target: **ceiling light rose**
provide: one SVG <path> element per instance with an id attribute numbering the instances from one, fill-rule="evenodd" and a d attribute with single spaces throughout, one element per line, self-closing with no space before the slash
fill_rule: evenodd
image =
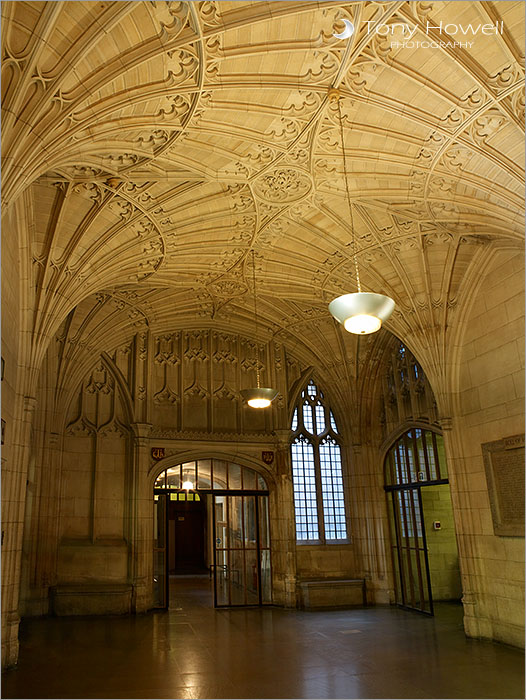
<path id="1" fill-rule="evenodd" d="M 386 295 L 376 293 L 362 292 L 357 259 L 352 205 L 350 197 L 344 141 L 343 122 L 341 110 L 341 94 L 337 88 L 329 88 L 329 97 L 332 102 L 337 101 L 339 115 L 341 143 L 343 155 L 344 174 L 351 232 L 351 249 L 358 292 L 343 295 L 333 300 L 329 305 L 329 310 L 335 319 L 342 324 L 347 331 L 360 335 L 364 335 L 376 332 L 381 328 L 383 322 L 390 317 L 395 307 L 395 301 Z"/>
<path id="2" fill-rule="evenodd" d="M 255 262 L 254 250 L 252 250 L 253 276 L 254 302 L 255 329 L 256 343 L 256 370 L 257 386 L 252 388 L 246 389 L 240 391 L 241 396 L 246 400 L 249 406 L 260 409 L 267 408 L 276 397 L 278 393 L 275 389 L 267 387 L 260 387 L 260 368 L 259 345 L 257 340 L 258 332 L 258 319 L 256 295 Z"/>

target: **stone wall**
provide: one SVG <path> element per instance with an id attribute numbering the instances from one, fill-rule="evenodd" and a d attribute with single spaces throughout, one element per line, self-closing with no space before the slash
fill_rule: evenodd
<path id="1" fill-rule="evenodd" d="M 2 221 L 2 273 L 1 288 L 3 304 L 2 321 L 2 344 L 1 348 L 2 370 L 1 394 L 2 398 L 2 447 L 1 451 L 2 469 L 2 528 L 1 532 L 2 550 L 2 571 L 11 574 L 2 578 L 2 665 L 10 665 L 16 660 L 18 647 L 17 633 L 18 621 L 17 609 L 18 591 L 20 583 L 20 545 L 19 536 L 23 521 L 23 484 L 26 475 L 20 473 L 15 460 L 16 448 L 14 439 L 17 393 L 17 384 L 19 373 L 19 341 L 21 308 L 20 287 L 18 276 L 18 252 L 16 244 L 17 234 L 12 216 Z"/>
<path id="2" fill-rule="evenodd" d="M 443 485 L 427 486 L 421 489 L 422 505 L 428 552 L 428 559 L 433 598 L 433 601 L 450 600 L 460 600 L 462 594 L 459 565 L 459 560 L 454 520 L 451 501 L 449 484 Z M 440 524 L 440 529 L 434 529 L 433 524 L 437 520 Z"/>
<path id="3" fill-rule="evenodd" d="M 102 353 L 74 391 L 60 393 L 56 389 L 76 375 L 77 365 L 61 361 L 65 333 L 60 333 L 48 354 L 41 374 L 39 424 L 45 437 L 35 442 L 33 481 L 37 495 L 26 515 L 26 573 L 23 591 L 23 610 L 25 615 L 137 611 L 151 608 L 153 482 L 160 469 L 186 460 L 215 456 L 248 465 L 264 473 L 271 492 L 271 535 L 275 602 L 286 605 L 296 604 L 293 510 L 290 479 L 290 441 L 288 396 L 291 386 L 300 379 L 302 367 L 277 344 L 260 345 L 260 369 L 263 381 L 281 390 L 270 411 L 258 412 L 241 403 L 239 389 L 255 384 L 255 371 L 258 360 L 256 344 L 242 337 L 207 331 L 156 333 L 140 332 L 123 345 Z M 53 497 L 43 470 L 50 447 L 60 466 Z M 262 460 L 262 451 L 274 452 L 274 463 L 268 467 Z M 164 449 L 165 458 L 159 462 L 150 454 L 153 447 Z M 45 523 L 53 521 L 57 528 L 52 537 Z M 44 416 L 53 416 L 58 423 L 45 425 Z M 126 585 L 133 589 L 130 599 Z"/>
<path id="4" fill-rule="evenodd" d="M 465 626 L 468 635 L 491 638 L 520 646 L 524 646 L 524 537 L 497 537 L 494 532 L 488 487 L 483 458 L 483 444 L 524 433 L 524 270 L 523 255 L 512 250 L 505 250 L 494 255 L 491 266 L 480 282 L 467 319 L 459 357 L 459 417 L 452 421 L 452 429 L 445 434 L 451 480 L 455 483 L 452 492 L 460 550 L 464 592 Z"/>

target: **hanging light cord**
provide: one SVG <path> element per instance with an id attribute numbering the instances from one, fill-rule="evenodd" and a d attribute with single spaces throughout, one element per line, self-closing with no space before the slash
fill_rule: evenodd
<path id="1" fill-rule="evenodd" d="M 258 315 L 257 311 L 256 288 L 256 282 L 255 259 L 255 253 L 253 248 L 252 250 L 253 281 L 254 299 L 254 312 L 255 320 L 256 342 L 256 366 L 257 386 L 258 390 L 260 387 L 260 360 L 259 353 L 258 332 Z"/>
<path id="2" fill-rule="evenodd" d="M 346 189 L 347 199 L 349 209 L 351 232 L 352 256 L 354 264 L 358 291 L 361 294 L 361 286 L 356 251 L 355 233 L 353 223 L 353 218 L 352 205 L 349 191 L 349 187 L 347 171 L 347 161 L 345 151 L 344 140 L 343 121 L 341 109 L 341 99 L 338 94 L 337 101 L 339 115 L 341 142 L 343 155 L 344 169 L 344 176 Z"/>

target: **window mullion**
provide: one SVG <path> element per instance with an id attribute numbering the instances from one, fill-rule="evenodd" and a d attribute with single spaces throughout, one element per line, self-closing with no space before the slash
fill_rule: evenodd
<path id="1" fill-rule="evenodd" d="M 322 487 L 321 472 L 319 448 L 319 440 L 315 436 L 313 440 L 314 452 L 315 475 L 316 487 L 316 498 L 318 514 L 318 524 L 320 540 L 325 543 L 325 524 L 323 506 L 323 500 Z"/>

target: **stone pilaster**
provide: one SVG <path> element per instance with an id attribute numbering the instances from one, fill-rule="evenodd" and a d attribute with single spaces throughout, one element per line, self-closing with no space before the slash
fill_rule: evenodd
<path id="1" fill-rule="evenodd" d="M 288 607 L 297 607 L 297 586 L 296 563 L 295 532 L 294 507 L 290 445 L 291 430 L 277 430 L 275 447 L 276 455 L 276 490 L 274 502 L 271 506 L 271 516 L 274 526 L 272 535 L 274 593 L 274 603 Z"/>
<path id="2" fill-rule="evenodd" d="M 351 454 L 349 474 L 351 485 L 350 503 L 352 528 L 351 533 L 356 565 L 355 576 L 366 580 L 368 602 L 383 604 L 392 602 L 392 584 L 389 583 L 388 572 L 392 567 L 388 558 L 389 548 L 389 529 L 387 520 L 386 501 L 384 489 L 383 466 L 378 449 L 367 443 L 353 445 Z"/>
<path id="3" fill-rule="evenodd" d="M 130 552 L 130 580 L 133 586 L 132 611 L 137 612 L 143 612 L 151 607 L 152 587 L 152 559 L 151 555 L 152 535 L 152 507 L 153 499 L 151 491 L 148 486 L 149 452 L 150 445 L 149 436 L 152 424 L 146 423 L 134 423 L 132 427 L 134 432 L 132 450 L 132 463 L 129 488 L 130 500 L 129 514 Z"/>
<path id="4" fill-rule="evenodd" d="M 28 465 L 30 431 L 37 400 L 31 396 L 19 396 L 17 400 L 19 419 L 14 421 L 11 427 L 13 432 L 9 445 L 8 457 L 2 456 L 2 626 L 2 667 L 6 668 L 16 664 L 18 657 L 19 602 L 23 535 Z"/>

